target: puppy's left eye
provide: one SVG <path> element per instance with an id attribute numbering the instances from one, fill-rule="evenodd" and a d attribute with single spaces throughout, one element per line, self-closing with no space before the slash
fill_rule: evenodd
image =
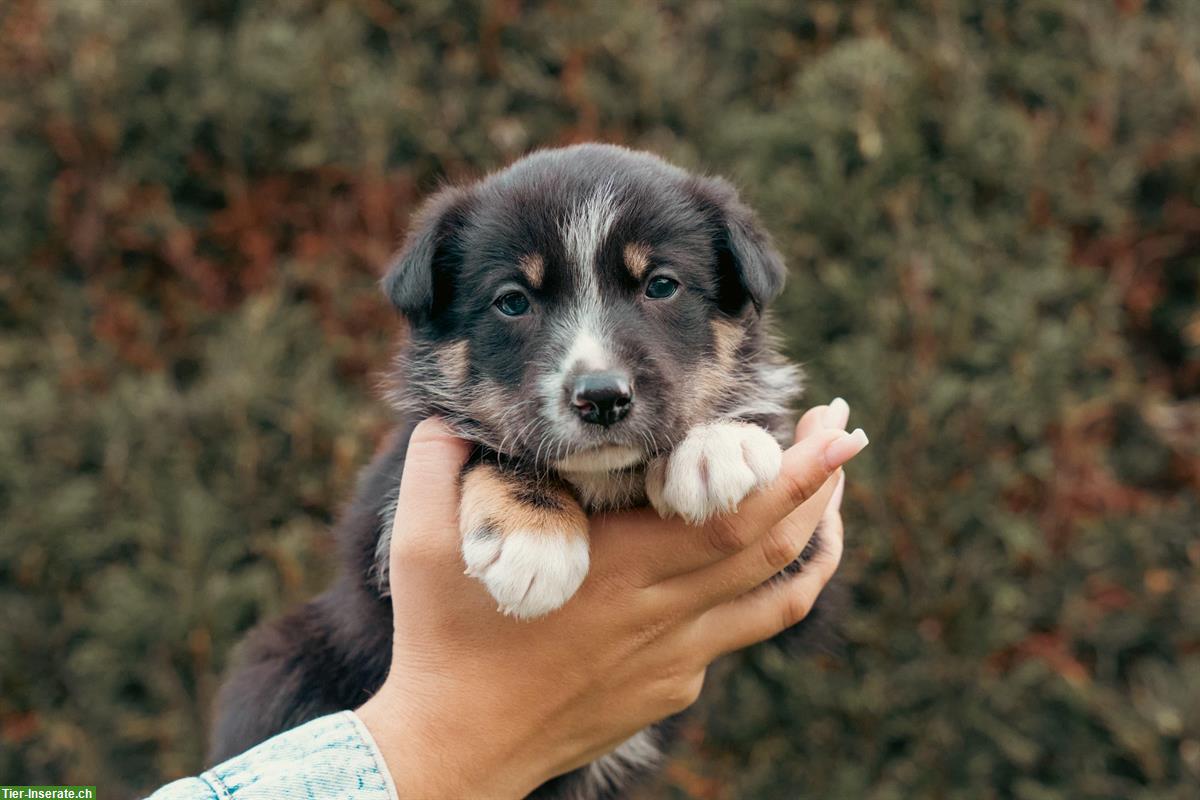
<path id="1" fill-rule="evenodd" d="M 513 291 L 505 294 L 496 299 L 494 304 L 499 311 L 506 316 L 513 317 L 517 317 L 526 313 L 529 309 L 530 303 L 527 297 L 520 292 Z"/>
<path id="2" fill-rule="evenodd" d="M 679 287 L 679 283 L 671 278 L 661 276 L 651 279 L 648 283 L 645 290 L 645 296 L 651 299 L 665 299 L 674 295 Z"/>

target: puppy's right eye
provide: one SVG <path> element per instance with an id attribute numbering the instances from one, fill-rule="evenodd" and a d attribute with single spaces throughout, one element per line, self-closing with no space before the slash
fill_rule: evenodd
<path id="1" fill-rule="evenodd" d="M 530 304 L 528 298 L 523 294 L 519 292 L 513 291 L 500 296 L 494 303 L 495 307 L 503 314 L 510 317 L 517 317 L 523 315 L 529 310 Z"/>
<path id="2" fill-rule="evenodd" d="M 645 289 L 645 296 L 651 299 L 665 299 L 669 298 L 675 294 L 679 287 L 679 283 L 673 279 L 663 276 L 657 276 L 650 280 Z"/>

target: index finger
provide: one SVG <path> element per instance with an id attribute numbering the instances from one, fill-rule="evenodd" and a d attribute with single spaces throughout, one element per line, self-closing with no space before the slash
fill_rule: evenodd
<path id="1" fill-rule="evenodd" d="M 430 418 L 419 423 L 411 433 L 404 456 L 394 512 L 378 546 L 380 555 L 388 550 L 393 558 L 403 546 L 406 558 L 421 552 L 433 556 L 433 550 L 453 552 L 456 566 L 458 557 L 457 521 L 459 497 L 459 476 L 470 451 L 470 445 L 455 435 L 445 422 L 437 418 Z M 406 536 L 409 531 L 441 531 L 454 532 L 454 537 L 422 536 Z"/>

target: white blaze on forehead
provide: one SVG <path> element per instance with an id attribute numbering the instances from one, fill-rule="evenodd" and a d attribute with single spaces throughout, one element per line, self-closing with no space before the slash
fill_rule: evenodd
<path id="1" fill-rule="evenodd" d="M 599 301 L 596 257 L 620 209 L 612 184 L 606 183 L 599 186 L 585 199 L 575 204 L 563 221 L 561 232 L 566 251 L 579 283 L 581 299 L 586 296 L 595 302 Z"/>
<path id="2" fill-rule="evenodd" d="M 591 194 L 571 208 L 561 225 L 561 234 L 571 267 L 576 278 L 576 293 L 573 310 L 557 334 L 567 347 L 560 368 L 560 375 L 564 376 L 575 369 L 586 370 L 602 370 L 612 367 L 612 357 L 606 344 L 604 311 L 600 296 L 597 256 L 621 208 L 612 183 L 604 183 L 595 188 Z"/>
<path id="3" fill-rule="evenodd" d="M 562 354 L 553 371 L 546 373 L 540 381 L 541 394 L 550 417 L 563 432 L 571 432 L 580 422 L 562 401 L 563 392 L 571 378 L 580 374 L 618 368 L 611 346 L 611 329 L 601 297 L 598 269 L 598 255 L 621 209 L 613 183 L 605 182 L 569 208 L 560 220 L 559 229 L 569 268 L 574 276 L 574 288 L 568 309 L 549 334 L 553 340 L 554 352 Z"/>

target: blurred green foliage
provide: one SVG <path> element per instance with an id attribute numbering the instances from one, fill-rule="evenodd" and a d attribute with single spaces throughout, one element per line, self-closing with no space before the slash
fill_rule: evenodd
<path id="1" fill-rule="evenodd" d="M 332 567 L 326 528 L 389 422 L 374 389 L 398 328 L 373 283 L 414 206 L 440 179 L 476 176 L 534 147 L 596 138 L 654 150 L 685 165 L 733 176 L 776 234 L 793 272 L 778 314 L 793 355 L 807 364 L 812 402 L 843 394 L 874 442 L 851 470 L 844 579 L 854 587 L 844 655 L 795 661 L 762 647 L 720 665 L 670 767 L 645 798 L 1196 798 L 1200 778 L 1200 7 L 1190 0 L 664 3 L 391 2 L 387 0 L 8 0 L 0 5 L 0 783 L 97 783 L 106 797 L 127 797 L 199 768 L 214 689 L 234 643 L 250 625 L 319 589 Z"/>

